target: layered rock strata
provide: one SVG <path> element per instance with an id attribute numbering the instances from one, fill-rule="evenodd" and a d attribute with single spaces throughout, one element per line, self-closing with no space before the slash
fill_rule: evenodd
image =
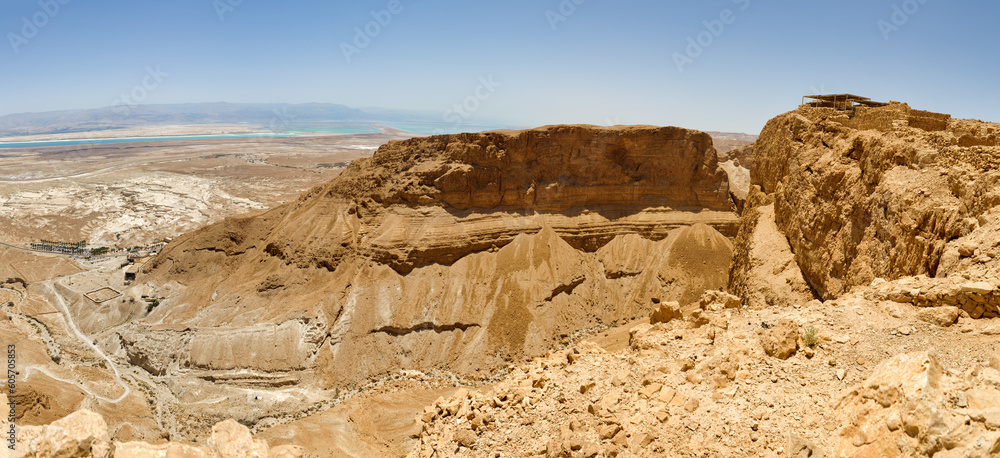
<path id="1" fill-rule="evenodd" d="M 724 234 L 735 235 L 737 224 L 724 171 L 719 170 L 715 151 L 707 134 L 678 128 L 555 126 L 526 131 L 439 136 L 387 143 L 372 158 L 355 162 L 340 177 L 303 195 L 299 200 L 260 214 L 230 219 L 181 237 L 163 249 L 139 277 L 134 290 L 163 298 L 153 313 L 123 328 L 102 344 L 155 375 L 193 375 L 207 380 L 280 385 L 317 382 L 324 387 L 352 385 L 402 369 L 443 369 L 469 375 L 491 370 L 511 361 L 540 354 L 577 330 L 647 315 L 660 301 L 697 299 L 704 290 L 724 288 L 733 247 Z"/>

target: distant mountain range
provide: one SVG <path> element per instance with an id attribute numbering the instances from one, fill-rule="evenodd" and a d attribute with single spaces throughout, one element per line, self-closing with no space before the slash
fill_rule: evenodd
<path id="1" fill-rule="evenodd" d="M 138 127 L 197 124 L 246 124 L 280 129 L 288 125 L 298 124 L 336 122 L 441 122 L 441 113 L 371 108 L 359 109 L 337 104 L 312 103 L 304 104 L 258 104 L 200 103 L 196 104 L 124 105 L 95 109 L 14 114 L 0 117 L 0 136 L 51 134 L 109 130 Z"/>
<path id="2" fill-rule="evenodd" d="M 729 141 L 751 143 L 755 142 L 759 135 L 742 133 L 722 132 L 708 131 L 706 133 L 713 137 L 714 141 Z"/>

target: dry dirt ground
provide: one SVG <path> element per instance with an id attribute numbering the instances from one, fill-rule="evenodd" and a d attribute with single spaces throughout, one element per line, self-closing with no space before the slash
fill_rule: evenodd
<path id="1" fill-rule="evenodd" d="M 805 445 L 814 455 L 835 450 L 844 433 L 844 418 L 835 411 L 839 402 L 874 372 L 879 365 L 897 354 L 928 351 L 935 355 L 948 375 L 960 377 L 991 367 L 990 357 L 996 354 L 998 325 L 989 320 L 959 319 L 957 324 L 945 328 L 919 318 L 919 308 L 888 301 L 874 302 L 852 294 L 824 303 L 814 301 L 785 308 L 757 310 L 735 308 L 706 313 L 702 325 L 690 317 L 652 326 L 641 322 L 610 330 L 513 370 L 502 382 L 438 400 L 417 421 L 424 426 L 419 445 L 410 456 L 790 456 Z M 765 335 L 788 319 L 791 324 L 792 348 L 799 350 L 786 360 L 766 354 Z M 810 348 L 802 340 L 803 330 L 816 329 L 817 343 Z"/>
<path id="2" fill-rule="evenodd" d="M 328 182 L 353 160 L 371 155 L 375 148 L 389 140 L 414 136 L 398 131 L 389 130 L 376 134 L 353 134 L 274 138 L 244 138 L 138 143 L 100 144 L 0 150 L 0 241 L 20 245 L 41 239 L 73 242 L 85 239 L 96 245 L 129 246 L 150 243 L 153 239 L 175 236 L 233 215 L 269 208 L 292 199 L 316 184 Z"/>

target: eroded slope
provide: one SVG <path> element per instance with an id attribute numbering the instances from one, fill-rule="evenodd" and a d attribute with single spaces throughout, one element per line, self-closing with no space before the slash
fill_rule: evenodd
<path id="1" fill-rule="evenodd" d="M 179 238 L 154 259 L 134 290 L 165 298 L 151 314 L 120 331 L 106 345 L 156 375 L 189 375 L 208 380 L 241 384 L 346 386 L 403 369 L 447 369 L 468 375 L 493 370 L 509 361 L 541 354 L 573 331 L 645 315 L 659 300 L 695 300 L 704 290 L 724 287 L 733 246 L 723 234 L 734 235 L 736 224 L 725 175 L 718 167 L 715 151 L 707 134 L 678 128 L 555 126 L 526 131 L 440 136 L 388 143 L 370 159 L 357 161 L 335 180 L 312 190 L 297 201 L 262 214 L 230 219 Z"/>

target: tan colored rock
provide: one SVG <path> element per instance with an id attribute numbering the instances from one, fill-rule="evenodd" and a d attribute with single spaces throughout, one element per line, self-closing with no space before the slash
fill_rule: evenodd
<path id="1" fill-rule="evenodd" d="M 760 187 L 752 187 L 740 221 L 740 229 L 736 239 L 733 264 L 731 268 L 728 289 L 741 299 L 742 305 L 756 309 L 760 309 L 772 306 L 788 306 L 805 303 L 812 299 L 812 294 L 797 264 L 786 237 L 780 231 L 775 221 L 773 200 L 760 191 Z"/>
<path id="2" fill-rule="evenodd" d="M 972 282 L 961 285 L 962 292 L 969 293 L 984 295 L 992 294 L 997 289 L 993 284 L 985 282 Z"/>
<path id="3" fill-rule="evenodd" d="M 642 388 L 639 392 L 641 396 L 648 399 L 653 397 L 662 389 L 662 384 L 656 383 L 652 383 Z"/>
<path id="4" fill-rule="evenodd" d="M 582 456 L 586 458 L 593 458 L 599 456 L 601 449 L 597 444 L 591 442 L 587 442 L 583 447 L 581 451 Z"/>
<path id="5" fill-rule="evenodd" d="M 614 386 L 621 386 L 625 384 L 628 379 L 631 375 L 631 371 L 627 369 L 619 371 L 615 374 L 611 380 L 611 384 Z"/>
<path id="6" fill-rule="evenodd" d="M 671 402 L 677 394 L 675 390 L 669 387 L 663 387 L 660 391 L 657 399 L 665 403 L 670 404 Z"/>
<path id="7" fill-rule="evenodd" d="M 764 350 L 767 355 L 780 359 L 787 359 L 796 353 L 798 349 L 799 329 L 798 325 L 794 322 L 790 320 L 782 320 L 776 325 L 763 331 L 761 341 Z"/>
<path id="8" fill-rule="evenodd" d="M 975 242 L 970 240 L 966 240 L 961 243 L 958 247 L 958 251 L 961 256 L 966 257 L 972 257 L 975 253 L 979 246 Z"/>
<path id="9" fill-rule="evenodd" d="M 127 442 L 115 444 L 114 458 L 171 458 L 175 457 L 180 458 L 209 458 L 218 456 L 216 452 L 205 448 L 189 445 L 177 443 L 168 443 L 155 445 L 143 442 Z"/>
<path id="10" fill-rule="evenodd" d="M 80 410 L 47 426 L 35 427 L 36 434 L 26 445 L 26 457 L 63 457 L 70 458 L 83 457 L 106 458 L 111 456 L 112 449 L 106 423 L 101 415 L 88 410 Z M 24 441 L 24 437 L 19 440 Z"/>
<path id="11" fill-rule="evenodd" d="M 565 333 L 651 314 L 654 300 L 688 303 L 727 284 L 736 216 L 709 135 L 678 128 L 636 127 L 553 126 L 530 130 L 425 137 L 383 145 L 372 158 L 355 161 L 335 180 L 269 212 L 226 220 L 176 239 L 151 260 L 136 287 L 174 288 L 162 303 L 171 313 L 134 321 L 116 331 L 127 358 L 157 376 L 195 371 L 220 381 L 247 374 L 286 372 L 291 383 L 314 374 L 327 386 L 348 387 L 406 368 L 453 370 L 464 376 L 500 368 L 506 361 L 545 355 Z"/>
<path id="12" fill-rule="evenodd" d="M 253 439 L 249 429 L 235 421 L 230 419 L 216 424 L 212 429 L 212 435 L 210 441 L 210 445 L 217 450 L 221 458 L 267 458 L 269 454 L 269 448 L 266 441 L 262 439 Z"/>
<path id="13" fill-rule="evenodd" d="M 269 458 L 302 458 L 306 456 L 303 447 L 295 445 L 282 445 L 280 446 L 272 447 L 269 452 Z"/>
<path id="14" fill-rule="evenodd" d="M 647 446 L 656 438 L 650 434 L 645 432 L 641 432 L 634 435 L 629 442 L 630 449 L 637 451 Z"/>
<path id="15" fill-rule="evenodd" d="M 628 442 L 629 436 L 624 430 L 620 430 L 611 440 L 611 442 L 616 445 L 623 447 L 627 447 L 629 440 Z"/>
<path id="16" fill-rule="evenodd" d="M 605 440 L 609 440 L 616 436 L 622 429 L 620 425 L 612 423 L 604 426 L 600 428 L 599 435 L 600 439 Z"/>
<path id="17" fill-rule="evenodd" d="M 470 429 L 464 429 L 464 428 L 457 431 L 454 437 L 456 442 L 460 445 L 467 448 L 472 448 L 476 444 L 477 438 L 475 432 Z"/>
<path id="18" fill-rule="evenodd" d="M 683 406 L 685 411 L 689 413 L 693 413 L 699 408 L 700 404 L 698 400 L 691 397 Z"/>
<path id="19" fill-rule="evenodd" d="M 683 314 L 679 302 L 665 302 L 659 304 L 659 305 L 650 316 L 650 323 L 653 324 L 670 322 L 675 319 L 683 318 Z"/>
<path id="20" fill-rule="evenodd" d="M 788 454 L 788 458 L 822 458 L 823 456 L 822 450 L 813 442 L 793 434 L 789 437 Z"/>
<path id="21" fill-rule="evenodd" d="M 918 313 L 918 318 L 923 321 L 942 327 L 947 327 L 953 325 L 957 320 L 960 314 L 960 309 L 956 307 L 933 307 L 922 310 Z"/>
<path id="22" fill-rule="evenodd" d="M 991 400 L 980 404 L 975 393 L 967 393 L 969 408 L 978 409 L 972 415 L 956 410 L 951 397 L 960 382 L 947 375 L 935 357 L 925 352 L 898 355 L 880 364 L 869 378 L 846 393 L 835 408 L 840 425 L 836 456 L 883 457 L 910 456 L 937 456 L 945 447 L 949 452 L 943 456 L 984 456 L 1000 452 L 1000 433 L 992 432 L 988 411 L 993 408 Z"/>
<path id="23" fill-rule="evenodd" d="M 832 299 L 855 286 L 868 285 L 875 278 L 891 279 L 909 275 L 937 275 L 955 272 L 972 258 L 959 259 L 958 248 L 948 248 L 948 242 L 969 234 L 974 228 L 967 223 L 989 211 L 1000 181 L 998 174 L 977 172 L 994 169 L 1000 150 L 992 133 L 983 138 L 984 132 L 995 131 L 994 124 L 968 120 L 939 121 L 936 129 L 929 131 L 909 122 L 919 112 L 900 102 L 881 107 L 860 108 L 852 118 L 834 109 L 803 107 L 770 120 L 755 143 L 750 180 L 774 199 L 776 225 L 785 236 L 805 277 L 823 299 Z M 945 252 L 955 250 L 954 260 L 945 262 Z M 966 138 L 980 138 L 983 142 L 962 142 Z"/>
<path id="24" fill-rule="evenodd" d="M 699 300 L 699 304 L 702 309 L 707 309 L 715 311 L 719 311 L 725 309 L 730 309 L 739 308 L 741 304 L 740 298 L 736 296 L 723 291 L 706 291 Z"/>

